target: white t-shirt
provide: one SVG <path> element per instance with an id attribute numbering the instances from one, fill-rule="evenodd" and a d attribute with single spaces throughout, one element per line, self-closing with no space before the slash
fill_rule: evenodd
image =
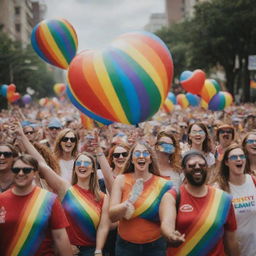
<path id="1" fill-rule="evenodd" d="M 237 223 L 237 230 L 236 232 L 241 252 L 241 256 L 256 256 L 256 188 L 254 183 L 250 175 L 246 174 L 246 182 L 242 185 L 234 185 L 229 183 L 231 193 L 233 197 L 232 203 L 233 203 L 235 211 Z"/>
<path id="2" fill-rule="evenodd" d="M 183 173 L 181 174 L 177 172 L 168 170 L 169 171 L 164 171 L 160 172 L 164 175 L 161 177 L 169 177 L 173 185 L 173 187 L 171 188 L 179 189 L 179 188 L 181 185 L 184 179 L 184 177 Z"/>
<path id="3" fill-rule="evenodd" d="M 65 179 L 65 180 L 71 184 L 72 176 L 72 171 L 74 162 L 73 158 L 72 160 L 65 160 L 61 159 L 59 160 L 60 170 L 60 176 Z"/>

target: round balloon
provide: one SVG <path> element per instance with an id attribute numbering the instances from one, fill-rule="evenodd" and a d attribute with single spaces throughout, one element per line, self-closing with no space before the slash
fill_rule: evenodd
<path id="1" fill-rule="evenodd" d="M 200 102 L 200 98 L 198 96 L 191 93 L 186 93 L 186 97 L 189 103 L 189 105 L 193 106 L 194 107 L 199 106 Z"/>
<path id="2" fill-rule="evenodd" d="M 230 92 L 224 91 L 223 90 L 223 94 L 225 95 L 226 104 L 225 107 L 227 107 L 231 105 L 232 105 L 233 101 L 233 97 L 232 94 L 228 93 Z"/>
<path id="3" fill-rule="evenodd" d="M 2 96 L 7 97 L 7 95 L 8 85 L 4 84 L 1 86 L 1 90 L 0 91 Z"/>
<path id="4" fill-rule="evenodd" d="M 202 70 L 198 69 L 192 72 L 190 71 L 183 71 L 180 77 L 180 82 L 183 88 L 188 92 L 194 94 L 199 94 L 204 84 L 206 76 L 204 72 Z"/>
<path id="5" fill-rule="evenodd" d="M 53 88 L 53 89 L 56 94 L 56 95 L 60 96 L 64 94 L 66 90 L 66 85 L 63 83 L 56 83 Z"/>
<path id="6" fill-rule="evenodd" d="M 167 97 L 173 104 L 177 104 L 177 102 L 175 94 L 171 92 L 169 92 Z"/>
<path id="7" fill-rule="evenodd" d="M 173 76 L 173 64 L 171 55 L 168 49 L 161 39 L 153 34 L 146 32 L 133 32 L 122 35 L 115 40 L 106 48 L 101 51 L 87 50 L 76 56 L 70 64 L 68 72 L 68 77 L 70 84 L 70 91 L 74 95 L 81 105 L 85 107 L 92 112 L 108 120 L 121 123 L 132 124 L 136 124 L 147 120 L 155 114 L 164 102 L 170 89 Z"/>
<path id="8" fill-rule="evenodd" d="M 25 94 L 22 98 L 22 102 L 25 104 L 27 104 L 31 103 L 32 99 L 30 95 L 29 94 Z"/>
<path id="9" fill-rule="evenodd" d="M 217 82 L 216 80 L 212 79 L 206 79 L 203 87 L 200 93 L 201 98 L 207 103 L 209 103 L 213 96 L 216 94 L 220 91 L 220 86 Z"/>
<path id="10" fill-rule="evenodd" d="M 185 109 L 186 108 L 189 106 L 189 103 L 188 99 L 187 99 L 185 94 L 178 94 L 176 98 L 177 100 L 177 102 L 181 107 Z"/>
<path id="11" fill-rule="evenodd" d="M 39 56 L 48 63 L 63 69 L 68 69 L 69 64 L 76 54 L 78 43 L 77 35 L 73 27 L 67 20 L 63 19 L 52 19 L 48 20 L 44 20 L 35 26 L 32 32 L 31 38 L 31 42 L 34 49 Z"/>
<path id="12" fill-rule="evenodd" d="M 213 111 L 217 111 L 222 110 L 226 107 L 226 101 L 225 94 L 221 91 L 219 92 L 215 95 L 212 98 L 208 105 L 208 109 L 209 109 Z"/>

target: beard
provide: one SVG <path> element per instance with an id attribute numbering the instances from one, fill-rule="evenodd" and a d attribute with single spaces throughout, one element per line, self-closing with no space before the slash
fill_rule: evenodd
<path id="1" fill-rule="evenodd" d="M 197 169 L 193 169 L 192 171 L 188 172 L 185 173 L 185 176 L 188 182 L 189 183 L 194 186 L 198 186 L 197 187 L 201 186 L 205 183 L 207 176 L 207 171 L 205 169 L 199 168 Z M 200 172 L 201 174 L 201 178 L 198 178 L 194 176 L 194 172 L 195 174 L 196 172 Z"/>

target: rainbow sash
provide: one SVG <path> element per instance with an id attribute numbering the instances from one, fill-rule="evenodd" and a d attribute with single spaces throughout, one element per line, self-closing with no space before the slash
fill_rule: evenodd
<path id="1" fill-rule="evenodd" d="M 159 221 L 159 217 L 158 213 L 160 202 L 165 192 L 167 192 L 172 186 L 172 182 L 159 177 L 154 176 L 152 180 L 144 185 L 144 188 L 142 193 L 135 203 L 134 205 L 135 209 L 134 214 L 133 212 L 132 218 L 136 217 L 140 217 L 151 221 Z"/>
<path id="2" fill-rule="evenodd" d="M 15 256 L 23 256 L 34 255 L 39 248 L 45 236 L 45 231 L 48 225 L 47 223 L 52 211 L 52 207 L 54 202 L 56 198 L 56 195 L 40 188 L 36 187 L 31 198 L 27 202 L 22 211 L 17 227 L 17 231 L 11 243 L 6 251 L 6 255 Z"/>
<path id="3" fill-rule="evenodd" d="M 62 203 L 63 206 L 68 215 L 71 217 L 76 226 L 83 234 L 87 239 L 89 241 L 94 243 L 96 240 L 96 234 L 97 228 L 99 224 L 101 215 L 101 207 L 94 203 L 90 197 L 83 194 L 79 191 L 80 190 L 73 185 L 67 192 L 64 197 Z"/>
<path id="4" fill-rule="evenodd" d="M 181 256 L 187 255 L 188 256 L 200 256 L 207 255 L 213 249 L 224 234 L 224 225 L 226 221 L 232 201 L 232 197 L 228 194 L 221 190 L 209 187 L 209 191 L 210 195 L 207 205 L 202 209 L 198 216 L 190 226 L 187 233 L 185 238 L 186 240 L 182 245 L 177 248 L 169 248 L 170 255 Z"/>

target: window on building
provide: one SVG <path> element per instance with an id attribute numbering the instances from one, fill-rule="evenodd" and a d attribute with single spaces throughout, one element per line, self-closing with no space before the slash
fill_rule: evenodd
<path id="1" fill-rule="evenodd" d="M 21 24 L 15 24 L 15 28 L 16 32 L 20 32 L 21 30 Z"/>
<path id="2" fill-rule="evenodd" d="M 22 8 L 18 7 L 15 7 L 15 15 L 20 15 L 20 9 Z"/>

